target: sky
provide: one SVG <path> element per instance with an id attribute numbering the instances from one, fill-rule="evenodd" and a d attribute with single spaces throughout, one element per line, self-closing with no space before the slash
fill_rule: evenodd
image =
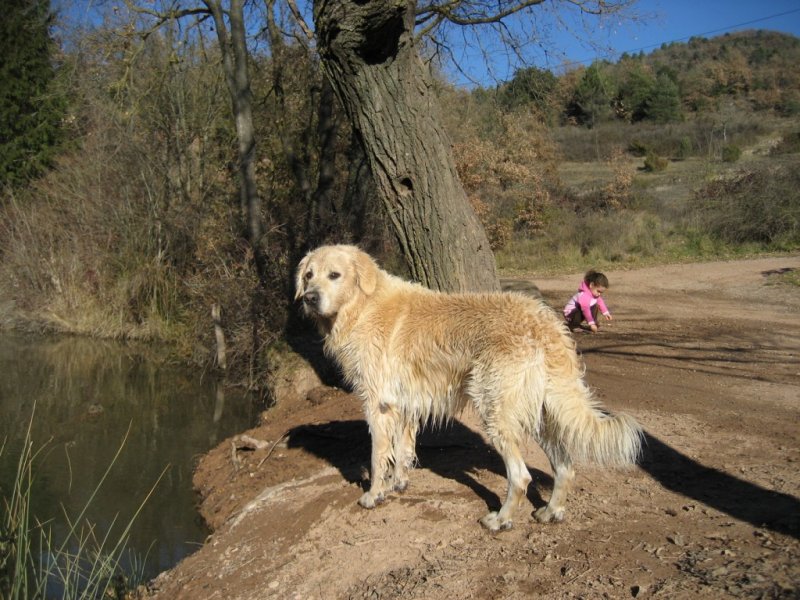
<path id="1" fill-rule="evenodd" d="M 614 61 L 623 53 L 650 52 L 665 43 L 686 41 L 693 36 L 714 37 L 725 33 L 751 29 L 762 29 L 789 33 L 800 37 L 800 0 L 639 0 L 632 9 L 640 18 L 605 23 L 600 28 L 594 19 L 575 19 L 559 22 L 543 20 L 536 23 L 547 33 L 547 38 L 540 45 L 528 47 L 528 60 L 533 65 L 558 71 L 563 70 L 565 65 L 591 64 L 595 59 L 604 58 Z M 499 48 L 490 48 L 487 41 L 485 53 L 469 47 L 457 50 L 455 58 L 464 66 L 464 73 L 448 69 L 448 74 L 455 84 L 469 87 L 479 84 L 486 86 L 509 79 L 520 62 Z"/>
<path id="2" fill-rule="evenodd" d="M 510 79 L 517 67 L 533 65 L 560 73 L 567 68 L 588 64 L 601 57 L 615 62 L 622 53 L 650 52 L 665 43 L 686 41 L 693 36 L 714 37 L 725 33 L 750 29 L 762 29 L 789 33 L 800 37 L 800 0 L 637 0 L 631 11 L 636 18 L 606 20 L 601 24 L 593 17 L 581 17 L 575 12 L 564 11 L 563 7 L 572 4 L 561 0 L 545 0 L 544 4 L 533 9 L 534 23 L 529 19 L 510 24 L 511 29 L 524 27 L 542 34 L 540 41 L 524 48 L 524 61 L 513 54 L 484 28 L 480 28 L 479 38 L 466 39 L 462 28 L 454 28 L 449 40 L 453 58 L 460 68 L 444 67 L 449 80 L 458 86 L 471 87 L 478 85 L 489 87 Z M 114 4 L 114 0 L 51 0 L 54 6 L 77 22 L 90 22 L 97 18 L 97 6 Z M 298 4 L 309 19 L 312 0 L 298 0 Z M 169 3 L 173 0 L 146 0 L 145 4 Z"/>

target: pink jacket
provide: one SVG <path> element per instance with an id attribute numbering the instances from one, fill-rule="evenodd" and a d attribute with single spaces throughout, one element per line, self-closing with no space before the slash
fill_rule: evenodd
<path id="1" fill-rule="evenodd" d="M 603 301 L 602 297 L 595 298 L 591 292 L 588 284 L 582 280 L 579 290 L 569 301 L 564 308 L 564 315 L 569 316 L 578 306 L 581 310 L 584 318 L 589 325 L 596 324 L 591 313 L 591 307 L 597 304 L 599 309 L 602 314 L 608 316 L 610 312 Z"/>

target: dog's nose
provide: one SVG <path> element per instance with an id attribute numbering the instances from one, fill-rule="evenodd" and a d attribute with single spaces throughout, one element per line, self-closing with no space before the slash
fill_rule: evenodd
<path id="1" fill-rule="evenodd" d="M 319 301 L 319 293 L 315 291 L 310 291 L 303 294 L 303 299 L 304 303 L 312 307 L 316 307 Z"/>

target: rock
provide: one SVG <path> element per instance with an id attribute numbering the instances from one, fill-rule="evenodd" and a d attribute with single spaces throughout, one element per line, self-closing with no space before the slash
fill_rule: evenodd
<path id="1" fill-rule="evenodd" d="M 671 543 L 678 546 L 684 546 L 685 544 L 683 537 L 681 534 L 672 534 L 674 535 L 667 536 L 667 540 Z"/>

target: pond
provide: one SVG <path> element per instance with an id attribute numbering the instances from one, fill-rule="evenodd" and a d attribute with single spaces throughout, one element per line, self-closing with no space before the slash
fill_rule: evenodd
<path id="1" fill-rule="evenodd" d="M 0 460 L 0 494 L 7 495 L 16 472 L 19 453 L 29 424 L 34 449 L 44 448 L 35 462 L 31 512 L 39 521 L 49 520 L 55 545 L 68 533 L 68 520 L 74 520 L 89 503 L 83 522 L 93 524 L 96 537 L 123 530 L 153 489 L 134 522 L 129 541 L 133 568 L 144 573 L 146 580 L 171 567 L 202 544 L 208 533 L 196 511 L 197 498 L 192 488 L 193 468 L 199 456 L 222 440 L 255 424 L 258 408 L 249 396 L 222 392 L 213 377 L 198 370 L 166 366 L 125 344 L 74 337 L 33 337 L 0 332 L 0 444 L 6 440 Z M 112 461 L 110 473 L 90 503 L 93 492 Z"/>

